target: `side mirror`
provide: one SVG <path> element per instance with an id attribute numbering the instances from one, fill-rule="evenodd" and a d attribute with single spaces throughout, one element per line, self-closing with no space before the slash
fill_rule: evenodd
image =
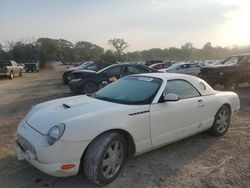
<path id="1" fill-rule="evenodd" d="M 165 94 L 164 96 L 164 100 L 165 102 L 170 101 L 174 102 L 172 101 L 178 101 L 179 100 L 179 96 L 173 93 L 168 93 L 170 94 Z"/>

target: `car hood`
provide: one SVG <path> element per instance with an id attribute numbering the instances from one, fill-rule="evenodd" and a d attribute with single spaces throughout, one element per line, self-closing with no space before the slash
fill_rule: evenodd
<path id="1" fill-rule="evenodd" d="M 119 108 L 121 105 L 89 97 L 85 95 L 78 96 L 65 98 L 50 101 L 39 104 L 33 107 L 30 111 L 26 117 L 26 122 L 32 127 L 42 134 L 47 134 L 50 128 L 58 124 L 63 123 L 68 120 L 72 118 L 76 118 L 80 116 L 88 115 L 88 114 L 116 108 Z"/>

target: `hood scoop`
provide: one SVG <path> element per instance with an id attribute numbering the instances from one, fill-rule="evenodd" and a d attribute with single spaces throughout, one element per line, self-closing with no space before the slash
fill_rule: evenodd
<path id="1" fill-rule="evenodd" d="M 70 108 L 72 107 L 66 104 L 62 104 L 64 108 Z"/>

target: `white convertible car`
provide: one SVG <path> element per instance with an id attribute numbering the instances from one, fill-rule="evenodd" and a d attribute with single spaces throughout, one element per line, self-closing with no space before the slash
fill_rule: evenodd
<path id="1" fill-rule="evenodd" d="M 119 174 L 126 159 L 131 157 L 198 133 L 207 130 L 213 135 L 218 136 L 224 135 L 229 127 L 231 115 L 239 111 L 240 106 L 237 94 L 232 92 L 221 92 L 213 90 L 206 82 L 196 77 L 181 74 L 151 73 L 125 77 L 107 86 L 90 96 L 85 95 L 59 99 L 42 103 L 34 106 L 23 120 L 18 127 L 16 145 L 17 156 L 20 160 L 25 159 L 34 166 L 44 172 L 53 176 L 65 176 L 76 175 L 81 169 L 89 180 L 97 184 L 102 185 L 112 182 Z"/>

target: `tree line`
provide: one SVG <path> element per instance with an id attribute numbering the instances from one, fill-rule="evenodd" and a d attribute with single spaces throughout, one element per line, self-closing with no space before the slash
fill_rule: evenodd
<path id="1" fill-rule="evenodd" d="M 206 43 L 202 48 L 195 48 L 192 43 L 188 42 L 183 45 L 179 48 L 173 47 L 162 49 L 158 48 L 154 48 L 147 50 L 124 53 L 129 45 L 124 39 L 115 38 L 108 41 L 108 43 L 112 48 L 107 50 L 93 43 L 85 41 L 79 41 L 74 44 L 68 40 L 62 39 L 40 38 L 32 42 L 22 42 L 24 41 L 13 42 L 9 41 L 4 45 L 0 45 L 0 59 L 12 59 L 19 63 L 27 63 L 33 60 L 39 60 L 40 62 L 53 61 L 71 62 L 94 61 L 105 61 L 109 62 L 124 61 L 134 61 L 157 60 L 188 60 L 211 59 L 223 59 L 234 54 L 245 53 L 250 53 L 250 46 L 241 47 L 235 46 L 231 48 L 227 47 L 221 47 L 219 46 L 213 47 L 210 42 Z"/>

